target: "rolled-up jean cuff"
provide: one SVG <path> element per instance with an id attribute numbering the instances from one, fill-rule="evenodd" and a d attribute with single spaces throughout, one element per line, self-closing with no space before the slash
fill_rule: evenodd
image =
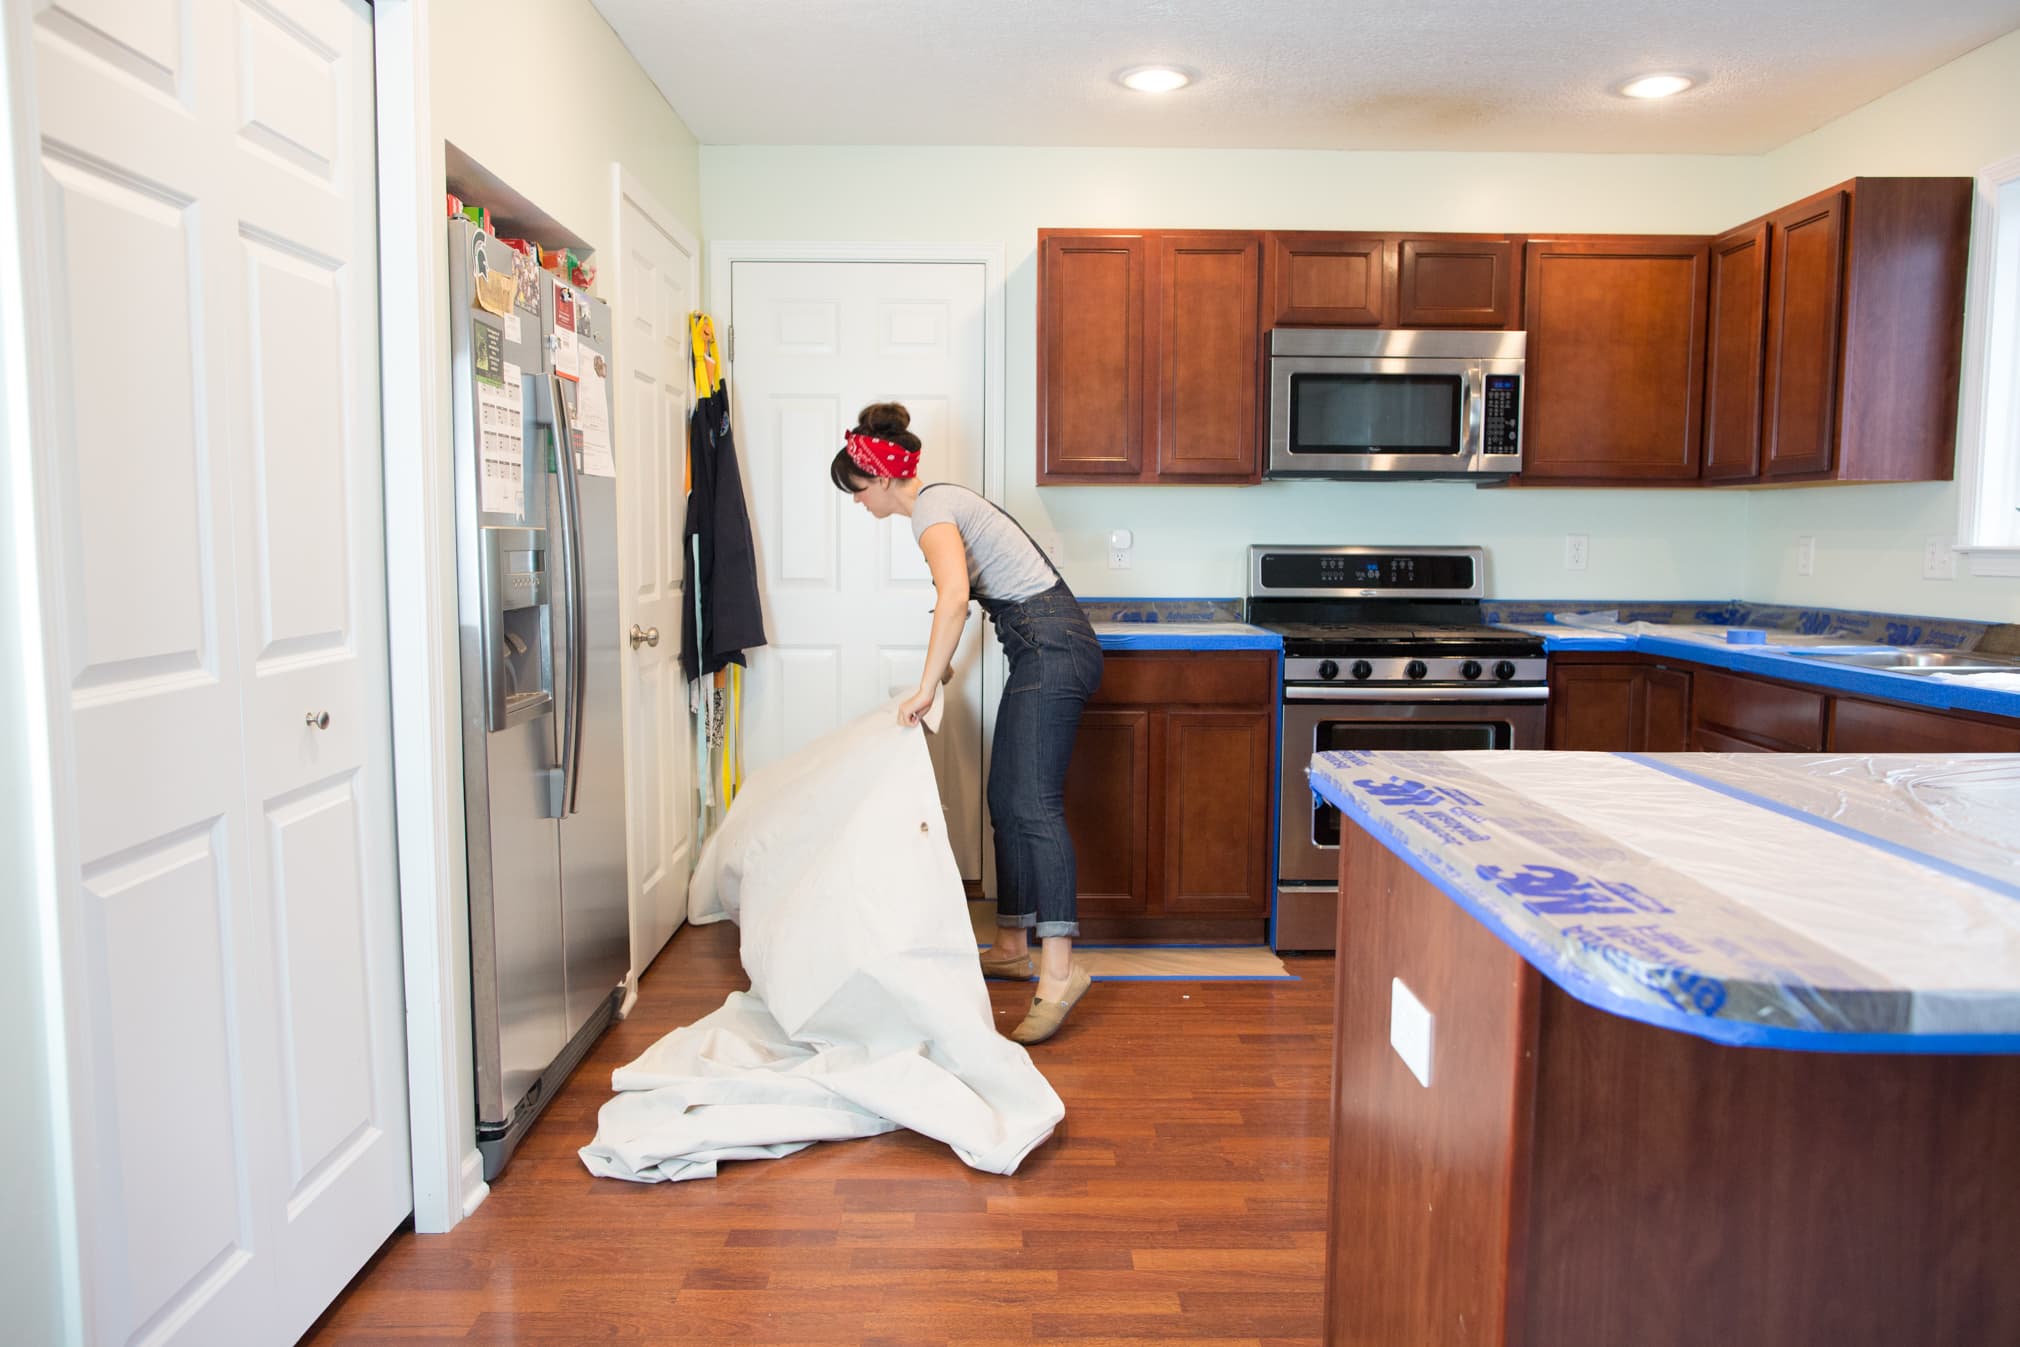
<path id="1" fill-rule="evenodd" d="M 1079 934 L 1078 922 L 1041 921 L 1036 924 L 1034 934 L 1041 939 L 1060 937 L 1077 938 Z"/>
<path id="2" fill-rule="evenodd" d="M 999 929 L 1009 929 L 1030 928 L 1037 923 L 1036 913 L 1029 913 L 1014 915 L 1005 915 L 999 913 L 996 918 L 996 924 Z"/>

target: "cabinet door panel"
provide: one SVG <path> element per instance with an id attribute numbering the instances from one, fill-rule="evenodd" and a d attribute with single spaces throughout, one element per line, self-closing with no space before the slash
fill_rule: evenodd
<path id="1" fill-rule="evenodd" d="M 1829 751 L 1851 753 L 2020 753 L 2020 726 L 1994 725 L 1940 712 L 1839 697 L 1833 703 Z"/>
<path id="2" fill-rule="evenodd" d="M 1039 478 L 1137 478 L 1143 471 L 1145 348 L 1144 308 L 1151 259 L 1148 241 L 1141 236 L 1046 235 L 1041 242 L 1038 329 Z"/>
<path id="3" fill-rule="evenodd" d="M 1846 194 L 1833 190 L 1774 215 L 1770 245 L 1773 256 L 1767 328 L 1765 474 L 1772 476 L 1827 472 L 1832 467 L 1836 429 Z"/>
<path id="4" fill-rule="evenodd" d="M 1144 709 L 1089 709 L 1083 713 L 1065 785 L 1065 810 L 1076 853 L 1078 908 L 1083 915 L 1141 915 L 1149 909 L 1150 801 L 1149 763 L 1152 713 Z"/>
<path id="5" fill-rule="evenodd" d="M 1386 236 L 1330 233 L 1275 233 L 1268 236 L 1267 293 L 1272 325 L 1318 325 L 1380 327 L 1387 324 L 1396 263 Z"/>
<path id="6" fill-rule="evenodd" d="M 1704 478 L 1725 480 L 1751 478 L 1759 475 L 1765 340 L 1770 262 L 1770 226 L 1765 220 L 1723 236 L 1713 244 L 1710 257 L 1709 328 L 1707 357 Z"/>
<path id="7" fill-rule="evenodd" d="M 1270 839 L 1272 717 L 1266 713 L 1170 711 L 1165 717 L 1162 911 L 1169 913 L 1257 915 L 1267 912 Z"/>
<path id="8" fill-rule="evenodd" d="M 1649 480 L 1697 478 L 1699 469 L 1709 247 L 1705 239 L 1632 237 L 1528 241 L 1526 293 L 1528 402 L 1523 475 L 1524 479 Z"/>
<path id="9" fill-rule="evenodd" d="M 1519 243 L 1508 239 L 1474 239 L 1437 237 L 1405 238 L 1398 242 L 1398 300 L 1396 325 L 1403 328 L 1436 327 L 1495 329 L 1508 328 L 1519 310 Z"/>
<path id="10" fill-rule="evenodd" d="M 1630 665 L 1579 666 L 1561 665 L 1550 670 L 1549 746 L 1554 750 L 1615 752 L 1632 750 L 1638 716 L 1638 683 L 1641 671 Z"/>
<path id="11" fill-rule="evenodd" d="M 1650 668 L 1643 671 L 1642 686 L 1643 698 L 1636 752 L 1687 752 L 1690 727 L 1692 677 L 1688 672 L 1665 668 Z"/>
<path id="12" fill-rule="evenodd" d="M 1259 476 L 1258 439 L 1259 428 L 1261 245 L 1259 234 L 1161 234 L 1156 269 L 1158 278 L 1157 353 L 1151 364 L 1157 379 L 1157 469 L 1159 476 L 1252 479 Z"/>

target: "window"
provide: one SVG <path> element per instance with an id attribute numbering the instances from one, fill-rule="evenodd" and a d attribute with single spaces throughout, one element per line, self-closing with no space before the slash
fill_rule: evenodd
<path id="1" fill-rule="evenodd" d="M 1960 548 L 1968 554 L 1973 574 L 2020 576 L 2020 156 L 1989 167 L 1978 175 L 1959 426 Z"/>

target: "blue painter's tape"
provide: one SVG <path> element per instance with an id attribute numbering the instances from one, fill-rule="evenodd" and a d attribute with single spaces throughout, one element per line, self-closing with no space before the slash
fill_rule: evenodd
<path id="1" fill-rule="evenodd" d="M 1731 646 L 1658 636 L 1621 634 L 1610 648 L 1664 657 L 1831 690 L 1937 709 L 1971 711 L 2020 718 L 2020 692 L 1981 687 L 1962 681 L 1950 681 L 1841 664 L 1769 647 Z M 1591 649 L 1591 634 L 1567 629 L 1565 636 L 1546 634 L 1545 651 Z"/>
<path id="2" fill-rule="evenodd" d="M 1331 789 L 1333 782 L 1314 774 L 1316 793 L 1340 810 L 1560 989 L 1580 1002 L 1616 1016 L 1728 1046 L 1835 1053 L 1927 1055 L 2020 1055 L 2020 1034 L 1921 1034 L 1806 1030 L 1684 1013 L 1661 1003 L 1624 996 L 1575 967 L 1566 967 L 1523 939 L 1496 911 L 1483 905 L 1392 836 L 1356 796 Z"/>
<path id="3" fill-rule="evenodd" d="M 1194 630 L 1175 632 L 1168 629 L 1171 624 L 1150 623 L 1136 624 L 1117 623 L 1096 632 L 1103 650 L 1132 651 L 1201 651 L 1246 650 L 1281 651 L 1283 639 L 1275 633 L 1235 623 L 1221 624 L 1192 623 Z M 1208 625 L 1226 625 L 1227 632 L 1209 632 L 1196 629 Z M 1141 626 L 1142 630 L 1116 631 L 1115 625 Z"/>
<path id="4" fill-rule="evenodd" d="M 1621 753 L 1613 755 L 1757 808 L 1783 816 L 1951 877 L 1994 891 L 2008 898 L 2020 899 L 2020 886 L 1982 873 L 1930 853 L 1900 844 L 1737 786 L 1706 777 L 1677 764 L 1641 754 Z"/>

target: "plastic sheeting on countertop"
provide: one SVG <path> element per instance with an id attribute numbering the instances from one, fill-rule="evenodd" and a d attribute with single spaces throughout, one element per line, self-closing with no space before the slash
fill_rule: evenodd
<path id="1" fill-rule="evenodd" d="M 642 1181 L 712 1177 L 722 1160 L 772 1158 L 820 1141 L 872 1135 L 905 1127 L 945 1142 L 970 1167 L 1010 1174 L 1063 1118 L 1063 1105 L 1022 1047 L 999 1033 L 977 961 L 976 944 L 923 732 L 896 723 L 896 698 L 790 756 L 755 771 L 700 856 L 690 890 L 690 917 L 699 922 L 731 917 L 741 925 L 741 958 L 752 987 L 693 1025 L 677 1029 L 615 1073 L 594 1141 L 579 1153 L 595 1174 Z"/>
<path id="2" fill-rule="evenodd" d="M 1276 633 L 1243 623 L 1227 622 L 1118 622 L 1092 623 L 1103 650 L 1281 650 L 1283 639 Z"/>
<path id="3" fill-rule="evenodd" d="M 1729 1044 L 1836 1051 L 2020 1053 L 2020 756 L 1615 755 L 1582 753 L 1377 753 L 1316 754 L 1309 770 L 1314 789 L 1397 853 L 1570 995 L 1609 1012 Z"/>

